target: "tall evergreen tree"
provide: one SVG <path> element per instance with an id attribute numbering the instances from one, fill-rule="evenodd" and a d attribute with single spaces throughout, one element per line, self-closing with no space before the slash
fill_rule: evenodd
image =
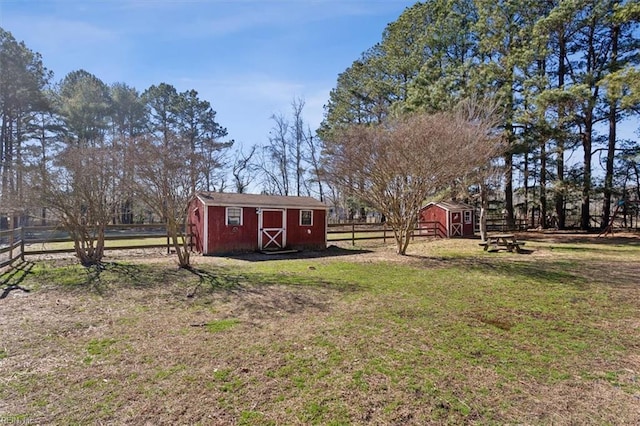
<path id="1" fill-rule="evenodd" d="M 114 220 L 126 224 L 132 224 L 134 219 L 133 208 L 134 195 L 131 190 L 130 182 L 134 179 L 135 168 L 133 151 L 135 147 L 135 140 L 143 135 L 146 131 L 147 119 L 146 109 L 139 92 L 125 83 L 116 83 L 110 86 L 110 95 L 112 103 L 111 116 L 111 135 L 113 148 L 118 155 L 118 164 L 113 166 L 118 167 L 121 185 L 119 190 L 122 195 L 122 199 L 118 211 L 114 215 Z"/>
<path id="2" fill-rule="evenodd" d="M 0 28 L 0 227 L 6 226 L 6 215 L 16 215 L 25 211 L 24 188 L 24 145 L 29 137 L 29 129 L 35 122 L 37 113 L 46 111 L 48 107 L 44 91 L 52 75 L 43 65 L 40 54 L 32 51 L 22 42 L 17 42 L 10 32 Z"/>

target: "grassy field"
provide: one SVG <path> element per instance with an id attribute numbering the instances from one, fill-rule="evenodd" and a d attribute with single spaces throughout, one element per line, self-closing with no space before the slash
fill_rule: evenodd
<path id="1" fill-rule="evenodd" d="M 31 292 L 14 289 L 0 300 L 0 422 L 43 424 L 236 424 L 240 425 L 313 424 L 639 424 L 640 416 L 640 240 L 634 236 L 612 239 L 558 236 L 527 235 L 527 254 L 483 252 L 474 240 L 418 240 L 410 246 L 409 256 L 395 257 L 392 246 L 379 245 L 333 247 L 323 253 L 304 253 L 292 258 L 252 254 L 233 258 L 196 257 L 194 271 L 178 270 L 170 257 L 111 258 L 102 271 L 86 270 L 65 259 L 31 262 L 0 279 L 6 285 L 17 284 Z"/>

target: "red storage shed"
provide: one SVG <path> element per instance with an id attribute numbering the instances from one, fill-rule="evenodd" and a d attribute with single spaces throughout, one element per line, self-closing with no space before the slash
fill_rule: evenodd
<path id="1" fill-rule="evenodd" d="M 433 202 L 429 203 L 422 208 L 419 213 L 419 222 L 437 222 L 440 231 L 440 236 L 449 238 L 454 237 L 467 237 L 474 236 L 475 227 L 475 223 L 474 207 L 463 203 L 452 201 L 447 202 Z"/>
<path id="2" fill-rule="evenodd" d="M 237 252 L 294 249 L 325 249 L 327 232 L 327 206 L 321 202 L 310 197 L 276 196 L 268 195 L 204 192 L 198 194 L 189 205 L 189 218 L 191 226 L 192 240 L 196 250 L 206 255 Z"/>

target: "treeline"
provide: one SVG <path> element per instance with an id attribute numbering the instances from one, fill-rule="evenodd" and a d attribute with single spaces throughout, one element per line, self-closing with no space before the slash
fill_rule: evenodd
<path id="1" fill-rule="evenodd" d="M 81 192 L 81 182 L 98 181 L 111 209 L 109 213 L 111 223 L 127 223 L 166 219 L 166 213 L 157 213 L 159 203 L 148 205 L 143 183 L 150 184 L 149 178 L 165 176 L 165 183 L 155 182 L 158 186 L 192 194 L 196 191 L 261 192 L 282 195 L 312 195 L 323 199 L 325 189 L 320 178 L 321 143 L 303 118 L 304 100 L 298 97 L 292 101 L 290 115 L 279 112 L 271 115 L 273 126 L 264 144 L 253 141 L 251 146 L 233 147 L 234 141 L 225 139 L 228 131 L 217 122 L 216 113 L 208 101 L 201 99 L 195 90 L 179 92 L 171 84 L 163 83 L 152 86 L 141 92 L 125 83 L 106 84 L 96 76 L 84 70 L 71 72 L 60 81 L 54 81 L 53 73 L 44 66 L 41 55 L 15 39 L 10 32 L 0 28 L 0 120 L 2 127 L 0 138 L 0 227 L 6 228 L 8 219 L 13 218 L 15 224 L 56 222 L 69 213 L 58 203 L 72 192 Z M 150 159 L 165 167 L 143 176 L 142 170 L 151 168 Z M 162 154 L 148 152 L 151 145 L 168 151 Z M 109 158 L 96 163 L 97 159 L 108 154 Z M 188 181 L 182 182 L 178 176 L 186 176 Z"/>
<path id="2" fill-rule="evenodd" d="M 181 266 L 189 266 L 189 250 L 183 237 L 186 226 L 188 200 L 198 191 L 246 192 L 259 190 L 267 194 L 324 196 L 320 173 L 320 143 L 303 118 L 304 99 L 293 99 L 290 116 L 278 112 L 272 116 L 273 126 L 266 143 L 233 150 L 234 140 L 227 140 L 227 130 L 216 121 L 216 113 L 209 102 L 200 98 L 195 90 L 180 92 L 168 82 L 154 85 L 141 92 L 125 83 L 106 84 L 98 77 L 84 70 L 73 71 L 59 81 L 54 81 L 53 73 L 45 67 L 41 55 L 15 39 L 10 32 L 0 29 L 0 229 L 22 225 L 55 223 L 64 226 L 75 241 L 76 255 L 84 265 L 99 265 L 103 254 L 105 226 L 110 223 L 125 224 L 158 221 L 165 223 Z"/>
<path id="3" fill-rule="evenodd" d="M 123 223 L 133 223 L 132 203 L 137 179 L 144 179 L 137 171 L 138 163 L 144 163 L 148 159 L 141 155 L 146 144 L 166 148 L 178 162 L 167 173 L 189 175 L 185 183 L 191 189 L 217 190 L 222 180 L 220 158 L 233 142 L 222 141 L 228 132 L 216 120 L 216 114 L 208 101 L 200 99 L 196 90 L 178 92 L 172 85 L 164 83 L 151 86 L 142 93 L 125 83 L 106 84 L 93 74 L 83 70 L 73 71 L 56 83 L 52 81 L 53 75 L 43 64 L 41 56 L 15 40 L 9 32 L 0 29 L 0 118 L 2 126 L 0 136 L 0 197 L 3 213 L 22 217 L 39 215 L 45 220 L 46 209 L 34 213 L 33 206 L 50 207 L 51 198 L 72 193 L 82 182 L 95 181 L 101 185 L 107 202 L 113 203 L 112 220 Z M 189 162 L 197 162 L 196 167 L 188 168 Z M 162 162 L 162 158 L 152 158 L 153 161 Z"/>
<path id="4" fill-rule="evenodd" d="M 619 138 L 619 126 L 623 122 L 637 132 L 640 107 L 639 32 L 640 4 L 636 1 L 608 0 L 431 0 L 410 6 L 395 22 L 388 25 L 380 42 L 368 50 L 338 77 L 337 84 L 331 93 L 319 134 L 326 141 L 330 141 L 346 126 L 365 123 L 380 124 L 389 116 L 412 112 L 433 112 L 449 110 L 463 98 L 492 99 L 500 105 L 501 132 L 508 149 L 503 157 L 504 178 L 500 186 L 507 223 L 513 227 L 517 213 L 529 215 L 536 211 L 541 226 L 547 227 L 547 218 L 553 217 L 560 229 L 566 226 L 567 210 L 574 200 L 580 205 L 580 228 L 590 229 L 590 206 L 595 195 L 602 196 L 601 226 L 605 226 L 617 199 L 626 197 L 631 189 L 640 200 L 639 147 L 637 141 Z"/>
<path id="5" fill-rule="evenodd" d="M 38 217 L 43 222 L 52 214 L 56 223 L 61 223 L 73 237 L 77 256 L 84 265 L 99 264 L 104 248 L 104 227 L 110 223 L 131 223 L 142 220 L 133 216 L 145 214 L 165 222 L 182 266 L 189 265 L 188 250 L 181 250 L 188 198 L 198 190 L 218 190 L 223 180 L 223 157 L 234 142 L 222 140 L 228 133 L 216 120 L 216 114 L 208 101 L 200 99 L 196 90 L 179 92 L 172 85 L 163 83 L 149 87 L 142 93 L 124 83 L 106 84 L 93 74 L 83 70 L 71 72 L 55 84 L 52 73 L 45 68 L 40 55 L 14 39 L 10 32 L 0 29 L 0 177 L 0 218 L 4 223 L 13 219 L 13 227 Z"/>
<path id="6" fill-rule="evenodd" d="M 339 76 L 328 101 L 322 126 L 315 133 L 303 120 L 304 99 L 293 99 L 290 114 L 275 113 L 266 143 L 234 150 L 210 103 L 193 91 L 179 92 L 168 83 L 154 85 L 141 92 L 125 83 L 105 84 L 98 77 L 80 69 L 55 82 L 40 56 L 0 28 L 0 227 L 5 227 L 8 216 L 18 223 L 77 217 L 86 221 L 93 209 L 103 222 L 130 223 L 154 217 L 165 221 L 180 198 L 197 190 L 244 192 L 316 196 L 343 211 L 363 212 L 363 204 L 329 178 L 331 141 L 351 124 L 376 124 L 404 113 L 449 111 L 463 99 L 490 99 L 499 105 L 500 131 L 507 149 L 501 160 L 505 176 L 493 189 L 503 204 L 508 225 L 513 225 L 516 217 L 535 217 L 544 228 L 551 217 L 560 228 L 567 226 L 567 215 L 577 204 L 580 228 L 590 229 L 593 199 L 603 200 L 598 216 L 605 225 L 617 200 L 634 194 L 640 200 L 639 148 L 637 141 L 620 138 L 620 124 L 637 132 L 640 107 L 639 36 L 640 2 L 625 0 L 430 0 L 410 7 L 384 30 L 381 41 L 367 51 Z M 76 204 L 61 201 L 74 199 Z"/>

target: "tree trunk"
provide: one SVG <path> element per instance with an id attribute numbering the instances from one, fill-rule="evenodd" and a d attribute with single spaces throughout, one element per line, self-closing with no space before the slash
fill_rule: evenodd
<path id="1" fill-rule="evenodd" d="M 613 185 L 614 163 L 616 143 L 616 124 L 617 114 L 616 110 L 617 106 L 615 101 L 610 102 L 609 119 L 609 124 L 608 147 L 606 165 L 606 170 L 604 186 L 603 214 L 602 215 L 601 228 L 603 229 L 608 225 L 611 214 L 611 210 L 613 190 Z"/>
<path id="2" fill-rule="evenodd" d="M 604 193 L 603 212 L 601 224 L 602 230 L 608 225 L 611 213 L 611 205 L 613 190 L 614 158 L 615 158 L 617 121 L 617 101 L 612 99 L 609 103 L 609 111 L 608 116 L 609 130 L 605 180 L 604 185 Z M 612 30 L 612 43 L 611 64 L 612 72 L 617 69 L 618 40 L 619 26 L 614 26 Z"/>
<path id="3" fill-rule="evenodd" d="M 515 218 L 513 200 L 513 154 L 509 153 L 505 155 L 505 206 L 506 216 L 505 216 L 507 228 L 511 230 L 515 229 Z"/>
<path id="4" fill-rule="evenodd" d="M 548 225 L 547 220 L 547 215 L 546 180 L 547 169 L 546 146 L 546 141 L 543 140 L 541 143 L 540 162 L 540 192 L 539 196 L 540 210 L 540 227 L 543 229 L 547 228 Z"/>
<path id="5" fill-rule="evenodd" d="M 488 192 L 485 184 L 481 184 L 480 189 L 480 198 L 481 202 L 480 207 L 479 228 L 482 241 L 487 241 L 487 222 L 488 198 Z"/>
<path id="6" fill-rule="evenodd" d="M 559 136 L 556 141 L 556 181 L 554 197 L 557 222 L 558 229 L 565 229 L 566 225 L 566 220 L 564 188 L 564 140 L 565 134 L 563 130 L 564 125 L 565 111 L 564 107 L 561 103 L 558 108 L 558 122 L 561 127 Z M 558 88 L 563 90 L 566 71 L 565 61 L 566 49 L 566 43 L 564 31 L 564 27 L 561 27 L 558 32 L 559 53 L 558 64 Z"/>
<path id="7" fill-rule="evenodd" d="M 592 154 L 592 112 L 588 111 L 585 118 L 585 129 L 582 135 L 582 141 L 584 153 L 584 162 L 583 166 L 584 170 L 583 177 L 580 226 L 581 230 L 590 230 L 590 199 L 592 176 L 591 166 Z"/>
<path id="8" fill-rule="evenodd" d="M 76 228 L 73 224 L 66 226 L 70 233 L 70 234 L 74 241 L 74 249 L 76 256 L 83 267 L 88 267 L 101 264 L 104 253 L 105 229 L 103 225 L 98 225 L 95 236 L 91 235 L 92 230 L 81 226 Z"/>
<path id="9" fill-rule="evenodd" d="M 524 153 L 523 170 L 524 192 L 524 204 L 523 208 L 525 219 L 527 218 L 529 211 L 530 207 L 529 198 L 529 179 L 530 175 L 529 164 L 529 155 L 530 149 L 528 143 Z M 533 225 L 534 227 L 533 214 L 535 207 L 534 205 L 531 209 L 532 222 L 531 220 L 532 227 Z"/>
<path id="10" fill-rule="evenodd" d="M 187 269 L 191 268 L 190 259 L 190 255 L 189 251 L 184 248 L 189 245 L 186 241 L 186 236 L 185 234 L 182 244 L 180 241 L 180 233 L 178 229 L 178 225 L 172 218 L 168 218 L 166 225 L 167 236 L 168 236 L 172 246 L 176 252 L 178 259 L 179 267 Z"/>

